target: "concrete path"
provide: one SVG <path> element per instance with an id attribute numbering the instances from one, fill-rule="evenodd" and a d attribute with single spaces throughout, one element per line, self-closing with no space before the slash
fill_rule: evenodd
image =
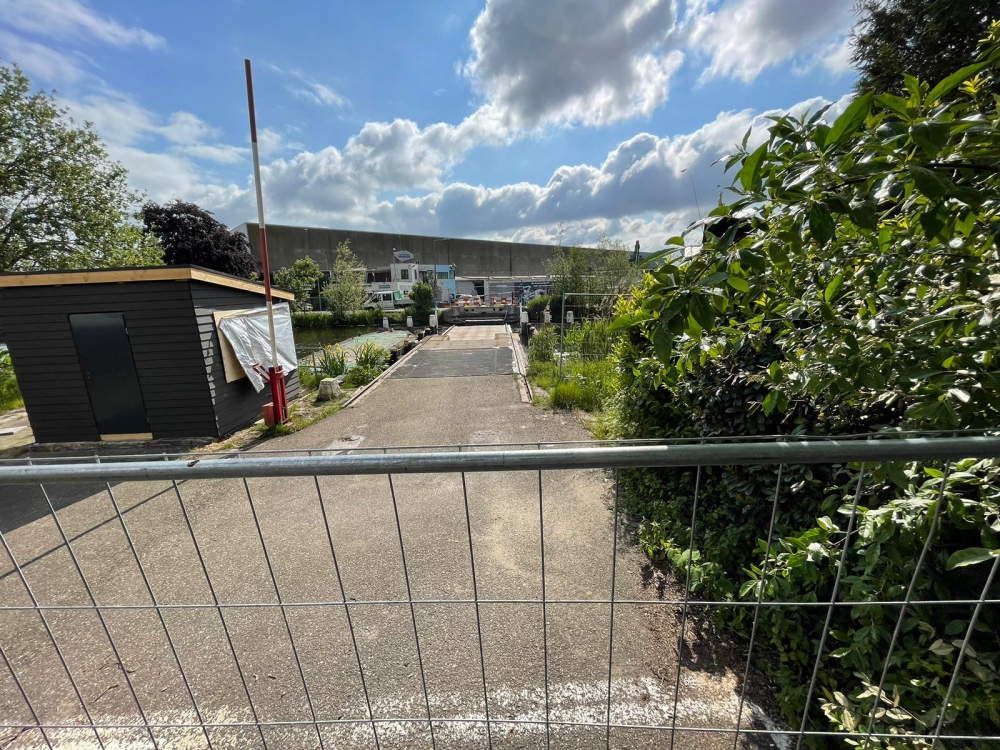
<path id="1" fill-rule="evenodd" d="M 137 564 L 106 487 L 52 486 L 47 488 L 92 593 L 101 604 L 149 605 L 148 582 L 161 605 L 197 603 L 201 609 L 163 609 L 163 618 L 204 722 L 290 722 L 263 729 L 153 729 L 157 747 L 172 748 L 247 748 L 274 748 L 375 748 L 367 713 L 365 697 L 331 551 L 332 540 L 348 602 L 371 602 L 349 608 L 374 716 L 410 720 L 376 725 L 380 748 L 590 748 L 607 747 L 604 728 L 553 726 L 547 745 L 542 605 L 482 602 L 479 607 L 489 711 L 493 724 L 487 737 L 476 611 L 473 603 L 413 605 L 420 649 L 418 656 L 406 586 L 415 600 L 473 599 L 466 497 L 479 599 L 541 599 L 541 561 L 538 472 L 481 474 L 361 477 L 225 480 L 118 484 L 112 490 L 143 566 Z M 353 406 L 299 433 L 271 441 L 258 450 L 309 450 L 445 444 L 494 444 L 587 439 L 576 419 L 522 403 L 514 374 L 410 378 L 400 369 Z M 48 610 L 47 620 L 97 724 L 143 723 L 131 691 L 133 687 L 149 723 L 200 723 L 160 620 L 153 609 L 106 609 L 105 623 L 128 670 L 125 680 L 94 610 Z M 544 516 L 546 595 L 549 599 L 610 599 L 613 477 L 601 471 L 545 471 L 541 476 Z M 677 621 L 675 609 L 656 605 L 615 606 L 611 722 L 670 727 L 673 716 Z M 606 719 L 610 607 L 606 604 L 550 604 L 547 608 L 549 718 L 555 722 L 601 723 Z M 2 527 L 37 599 L 44 604 L 87 605 L 91 601 L 38 488 L 0 487 L 0 502 L 19 506 L 8 518 L 36 519 Z M 0 611 L 0 642 L 44 723 L 80 723 L 81 706 L 35 611 Z M 676 723 L 681 726 L 733 727 L 737 702 L 732 673 L 684 670 Z M 425 344 L 427 357 L 490 349 L 496 363 L 512 352 L 485 326 Z M 651 599 L 641 580 L 642 556 L 622 539 L 618 543 L 616 598 Z M 612 730 L 612 748 L 670 748 L 669 730 Z M 32 604 L 8 557 L 0 550 L 0 606 Z M 0 716 L 5 721 L 31 721 L 24 703 L 0 660 Z M 145 730 L 106 729 L 100 737 L 108 749 L 153 747 Z M 676 733 L 674 747 L 732 748 L 732 734 Z M 98 747 L 92 731 L 69 729 L 48 732 L 54 747 Z M 0 729 L 0 748 L 45 748 L 39 733 Z M 212 601 L 246 605 L 277 602 L 274 581 L 286 606 L 224 607 L 224 623 Z M 313 726 L 302 676 L 318 720 Z M 426 720 L 428 705 L 435 719 L 433 739 Z M 200 559 L 178 497 L 200 546 Z"/>

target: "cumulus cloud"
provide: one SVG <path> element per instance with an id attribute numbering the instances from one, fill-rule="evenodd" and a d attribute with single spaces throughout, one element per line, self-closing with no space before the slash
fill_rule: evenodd
<path id="1" fill-rule="evenodd" d="M 854 21 L 852 0 L 730 0 L 717 9 L 704 2 L 689 10 L 685 21 L 688 46 L 709 56 L 710 60 L 702 75 L 704 80 L 715 78 L 734 78 L 749 83 L 767 68 L 797 57 L 815 58 L 817 49 L 823 50 L 821 57 L 829 60 L 827 67 L 838 72 L 846 70 L 843 43 Z M 829 43 L 831 38 L 838 40 L 831 50 Z"/>
<path id="2" fill-rule="evenodd" d="M 589 246 L 597 244 L 603 237 L 618 238 L 631 250 L 637 240 L 644 251 L 661 250 L 667 239 L 679 235 L 697 216 L 695 208 L 666 213 L 657 213 L 641 216 L 626 216 L 615 219 L 599 218 L 541 226 L 525 227 L 510 233 L 497 233 L 493 238 L 519 242 Z"/>
<path id="3" fill-rule="evenodd" d="M 61 40 L 69 39 L 98 42 L 122 47 L 136 45 L 151 48 L 165 47 L 165 39 L 142 28 L 125 26 L 111 18 L 98 13 L 78 0 L 0 0 L 0 22 L 24 32 Z"/>
<path id="4" fill-rule="evenodd" d="M 418 183 L 429 185 L 441 181 L 441 162 L 435 161 L 411 172 L 412 162 L 401 168 L 395 161 L 397 154 L 410 152 L 413 140 L 440 149 L 451 143 L 459 154 L 462 142 L 457 128 L 442 126 L 420 130 L 405 124 L 377 129 L 378 138 L 366 138 L 364 150 L 352 142 L 342 151 L 331 147 L 315 153 L 303 152 L 291 159 L 278 159 L 262 168 L 268 213 L 280 222 L 327 225 L 336 224 L 392 231 L 550 241 L 561 223 L 567 242 L 594 242 L 601 233 L 641 241 L 644 247 L 658 247 L 697 216 L 696 204 L 708 211 L 731 180 L 715 162 L 738 145 L 747 129 L 752 129 L 750 146 L 765 140 L 770 116 L 787 112 L 798 117 L 830 103 L 815 97 L 786 109 L 757 113 L 748 110 L 723 113 L 691 133 L 666 138 L 643 132 L 617 145 L 599 165 L 582 164 L 557 168 L 545 184 L 524 182 L 492 187 L 455 182 L 441 184 L 415 196 L 405 191 L 389 199 L 379 199 L 387 184 Z M 237 204 L 245 205 L 250 186 L 217 195 L 222 202 L 209 205 L 225 217 L 242 222 L 235 214 Z M 843 109 L 849 96 L 832 106 L 828 119 Z"/>
<path id="5" fill-rule="evenodd" d="M 667 44 L 676 16 L 672 0 L 628 0 L 611 4 L 603 0 L 562 0 L 541 3 L 530 0 L 491 0 L 477 19 L 470 33 L 472 56 L 462 68 L 477 89 L 504 115 L 504 122 L 513 129 L 530 129 L 547 124 L 603 125 L 638 115 L 648 115 L 667 99 L 670 79 L 684 61 L 683 53 Z"/>
<path id="6" fill-rule="evenodd" d="M 302 144 L 292 141 L 287 140 L 284 134 L 273 128 L 266 127 L 258 132 L 258 146 L 259 152 L 262 157 L 269 157 L 277 155 L 286 151 L 299 150 L 304 150 Z"/>

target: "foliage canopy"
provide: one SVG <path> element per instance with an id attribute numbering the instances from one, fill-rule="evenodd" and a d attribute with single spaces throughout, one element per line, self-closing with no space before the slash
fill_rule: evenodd
<path id="1" fill-rule="evenodd" d="M 291 303 L 292 310 L 297 312 L 311 310 L 309 299 L 318 282 L 323 279 L 324 275 L 317 262 L 308 256 L 294 262 L 290 267 L 280 269 L 274 273 L 274 283 L 277 287 L 293 293 L 296 299 Z"/>
<path id="2" fill-rule="evenodd" d="M 979 42 L 988 32 L 991 19 L 1000 18 L 1000 0 L 860 0 L 857 9 L 861 17 L 852 37 L 853 49 L 852 63 L 860 72 L 856 90 L 908 95 L 901 73 L 905 71 L 924 81 L 940 81 L 975 58 Z"/>
<path id="3" fill-rule="evenodd" d="M 144 237 L 135 220 L 134 211 L 140 197 L 128 189 L 126 169 L 109 157 L 101 141 L 88 123 L 79 126 L 45 91 L 31 93 L 30 82 L 17 66 L 0 66 L 0 271 L 21 271 L 161 264 L 161 252 L 156 242 Z"/>
<path id="4" fill-rule="evenodd" d="M 220 272 L 252 280 L 260 274 L 260 264 L 245 235 L 230 230 L 209 212 L 192 203 L 175 201 L 164 205 L 148 202 L 141 211 L 146 232 L 156 237 L 163 248 L 164 260 L 167 265 L 196 265 Z"/>

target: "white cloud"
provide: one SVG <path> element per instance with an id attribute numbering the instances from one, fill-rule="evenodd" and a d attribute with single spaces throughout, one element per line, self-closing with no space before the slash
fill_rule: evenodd
<path id="1" fill-rule="evenodd" d="M 165 47 L 165 39 L 142 28 L 124 26 L 111 18 L 102 15 L 77 0 L 0 0 L 0 22 L 24 32 L 61 40 L 95 41 L 121 47 L 136 45 L 151 48 Z"/>
<path id="2" fill-rule="evenodd" d="M 345 105 L 346 100 L 330 87 L 324 84 L 306 79 L 302 79 L 302 85 L 290 85 L 286 87 L 288 91 L 297 97 L 306 99 L 317 105 L 334 106 L 341 108 Z"/>
<path id="3" fill-rule="evenodd" d="M 461 154 L 463 138 L 459 127 L 441 125 L 420 129 L 404 121 L 369 128 L 364 137 L 356 136 L 343 151 L 331 147 L 315 153 L 303 152 L 291 159 L 278 159 L 263 167 L 265 198 L 272 222 L 343 226 L 433 234 L 543 240 L 552 237 L 559 223 L 563 224 L 566 242 L 594 242 L 601 232 L 633 242 L 638 238 L 647 249 L 657 248 L 696 217 L 696 195 L 702 211 L 708 212 L 732 178 L 714 162 L 735 148 L 748 128 L 753 128 L 750 146 L 765 140 L 770 116 L 787 112 L 797 117 L 830 103 L 818 98 L 800 102 L 787 110 L 756 113 L 751 111 L 725 112 L 693 132 L 668 138 L 642 132 L 616 146 L 599 165 L 562 166 L 543 185 L 525 182 L 491 187 L 454 182 L 441 184 L 415 196 L 404 190 L 391 199 L 378 200 L 388 185 L 429 185 L 444 180 L 442 155 L 427 162 L 398 160 L 415 149 L 414 142 L 439 154 Z M 213 194 L 219 201 L 207 204 L 226 220 L 237 223 L 247 218 L 237 212 L 249 204 L 250 184 L 240 189 L 232 188 Z M 831 108 L 829 119 L 845 106 L 847 96 Z"/>
<path id="4" fill-rule="evenodd" d="M 186 192 L 202 192 L 205 178 L 198 162 L 234 164 L 249 158 L 249 148 L 213 142 L 219 132 L 192 113 L 175 112 L 165 120 L 120 92 L 105 89 L 102 93 L 63 102 L 73 120 L 91 122 L 105 143 L 112 158 L 122 162 L 129 171 L 130 182 L 137 189 L 147 191 L 155 201 L 174 197 L 184 197 Z"/>
<path id="5" fill-rule="evenodd" d="M 703 80 L 718 78 L 735 78 L 749 83 L 767 68 L 797 57 L 813 58 L 819 48 L 830 61 L 829 68 L 843 72 L 843 53 L 838 54 L 828 43 L 836 38 L 835 48 L 846 37 L 854 21 L 852 0 L 730 0 L 715 11 L 706 3 L 701 4 L 685 18 L 688 45 L 710 56 L 709 64 L 703 73 Z"/>
<path id="6" fill-rule="evenodd" d="M 616 219 L 599 218 L 542 226 L 524 227 L 509 234 L 503 233 L 494 235 L 494 238 L 512 241 L 545 244 L 582 245 L 586 246 L 595 244 L 604 237 L 619 238 L 632 250 L 637 239 L 643 251 L 654 251 L 662 249 L 669 238 L 679 235 L 698 216 L 694 209 L 666 213 L 658 213 L 647 216 L 627 216 Z"/>
<path id="7" fill-rule="evenodd" d="M 188 146 L 180 146 L 179 151 L 194 158 L 224 164 L 235 164 L 249 158 L 250 149 L 226 144 L 195 144 Z"/>
<path id="8" fill-rule="evenodd" d="M 266 127 L 258 131 L 258 148 L 260 156 L 265 157 L 271 157 L 287 151 L 299 151 L 304 150 L 304 146 L 298 142 L 286 140 L 285 136 L 277 130 L 270 127 Z"/>
<path id="9" fill-rule="evenodd" d="M 81 80 L 87 75 L 84 70 L 85 59 L 78 54 L 59 52 L 41 44 L 0 29 L 0 57 L 17 64 L 30 76 L 50 81 L 61 81 L 71 83 Z"/>
<path id="10" fill-rule="evenodd" d="M 839 44 L 835 43 L 820 53 L 820 62 L 832 73 L 839 75 L 847 73 L 852 69 L 852 64 L 853 46 L 849 36 L 845 36 Z"/>
<path id="11" fill-rule="evenodd" d="M 473 55 L 462 68 L 478 90 L 503 114 L 504 123 L 513 129 L 530 129 L 547 124 L 603 125 L 639 115 L 648 116 L 667 99 L 670 79 L 683 62 L 684 54 L 666 44 L 677 17 L 672 0 L 629 0 L 610 4 L 604 0 L 562 0 L 540 3 L 533 0 L 492 0 L 478 17 L 470 33 Z"/>
<path id="12" fill-rule="evenodd" d="M 181 144 L 199 143 L 207 139 L 215 137 L 218 133 L 218 129 L 210 126 L 197 116 L 191 113 L 180 111 L 171 114 L 166 125 L 158 129 L 168 140 L 174 143 Z"/>

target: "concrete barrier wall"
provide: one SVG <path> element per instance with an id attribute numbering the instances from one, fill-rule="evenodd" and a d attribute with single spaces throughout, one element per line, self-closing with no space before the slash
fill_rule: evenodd
<path id="1" fill-rule="evenodd" d="M 274 225 L 268 225 L 267 230 L 269 257 L 272 269 L 287 267 L 299 259 L 309 256 L 324 270 L 332 270 L 337 245 L 346 239 L 355 253 L 368 269 L 385 266 L 393 261 L 393 250 L 412 252 L 418 264 L 456 265 L 457 275 L 467 277 L 545 276 L 547 262 L 555 250 L 555 246 L 456 238 L 441 239 L 427 236 Z M 257 223 L 248 223 L 237 228 L 247 234 L 255 250 L 259 252 Z"/>

